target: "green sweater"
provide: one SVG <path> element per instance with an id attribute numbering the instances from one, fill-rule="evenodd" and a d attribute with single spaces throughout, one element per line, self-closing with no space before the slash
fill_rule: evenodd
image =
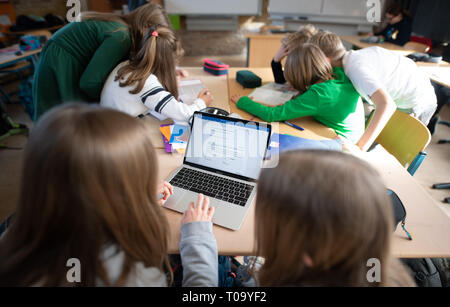
<path id="1" fill-rule="evenodd" d="M 250 113 L 268 122 L 291 120 L 300 117 L 307 116 L 311 116 L 318 121 L 331 128 L 338 134 L 345 137 L 354 143 L 358 142 L 364 131 L 365 127 L 365 122 L 363 105 L 359 95 L 342 69 L 343 68 L 334 68 L 334 79 L 325 82 L 314 84 L 304 93 L 296 98 L 286 102 L 284 105 L 273 107 L 265 106 L 253 101 L 247 97 L 243 97 L 237 102 L 237 107 Z"/>
<path id="2" fill-rule="evenodd" d="M 79 81 L 79 88 L 92 99 L 98 101 L 101 93 L 103 84 L 109 74 L 120 62 L 128 57 L 131 44 L 131 40 L 127 26 L 117 22 L 108 22 L 92 20 L 84 22 L 73 22 L 66 26 L 55 34 L 50 41 L 56 44 L 65 50 L 78 60 L 84 70 Z"/>

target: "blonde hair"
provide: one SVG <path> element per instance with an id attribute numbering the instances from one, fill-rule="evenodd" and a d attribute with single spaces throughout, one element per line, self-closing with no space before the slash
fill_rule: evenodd
<path id="1" fill-rule="evenodd" d="M 287 34 L 282 40 L 282 44 L 290 50 L 290 49 L 294 49 L 305 43 L 311 37 L 317 33 L 318 31 L 313 25 L 309 24 L 308 25 L 302 26 L 296 31 L 297 32 Z"/>
<path id="2" fill-rule="evenodd" d="M 13 223 L 0 242 L 0 285 L 19 286 L 41 285 L 46 286 L 70 286 L 66 280 L 68 258 L 78 258 L 81 263 L 81 286 L 96 286 L 98 278 L 106 285 L 125 285 L 129 276 L 134 273 L 135 263 L 141 262 L 147 267 L 157 267 L 163 272 L 164 268 L 170 268 L 168 257 L 168 240 L 170 233 L 168 222 L 157 200 L 158 166 L 148 127 L 144 122 L 118 111 L 83 104 L 58 106 L 43 116 L 34 129 L 26 148 L 21 184 L 20 199 Z M 101 259 L 104 249 L 111 244 L 117 246 L 119 251 L 123 251 L 125 256 L 118 281 L 110 280 L 108 272 Z"/>
<path id="3" fill-rule="evenodd" d="M 282 154 L 277 168 L 264 169 L 259 177 L 255 214 L 255 231 L 257 255 L 266 259 L 257 274 L 260 286 L 379 286 L 396 284 L 391 282 L 395 260 L 390 255 L 390 245 L 392 233 L 394 228 L 392 206 L 386 190 L 378 174 L 369 164 L 350 155 L 337 152 L 307 150 Z M 367 270 L 367 261 L 372 258 L 378 258 L 381 263 L 381 283 L 371 285 L 366 278 Z M 399 281 L 396 285 L 410 285 L 407 275 L 403 281 Z M 304 259 L 309 257 L 311 263 L 305 263 Z"/>
<path id="4" fill-rule="evenodd" d="M 339 36 L 331 32 L 327 31 L 320 31 L 310 38 L 308 42 L 312 43 L 317 45 L 329 59 L 333 62 L 340 60 L 345 54 L 346 50 Z"/>
<path id="5" fill-rule="evenodd" d="M 333 70 L 325 55 L 317 45 L 306 43 L 294 49 L 287 57 L 284 72 L 285 79 L 289 82 L 292 87 L 296 89 L 302 94 L 313 84 L 330 80 L 333 78 Z"/>

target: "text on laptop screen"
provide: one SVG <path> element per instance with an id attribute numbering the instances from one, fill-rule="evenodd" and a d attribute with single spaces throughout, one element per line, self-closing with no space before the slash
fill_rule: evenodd
<path id="1" fill-rule="evenodd" d="M 186 162 L 254 179 L 258 178 L 263 163 L 270 132 L 270 128 L 266 124 L 262 123 L 257 124 L 253 122 L 246 123 L 239 121 L 234 121 L 196 113 L 186 154 Z"/>

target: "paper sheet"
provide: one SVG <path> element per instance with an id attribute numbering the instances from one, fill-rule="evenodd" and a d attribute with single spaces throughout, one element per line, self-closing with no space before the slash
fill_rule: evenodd
<path id="1" fill-rule="evenodd" d="M 291 99 L 299 93 L 288 86 L 288 85 L 284 84 L 268 83 L 263 86 L 256 89 L 248 96 L 252 96 L 254 101 L 267 105 L 272 106 L 282 105 Z"/>
<path id="2" fill-rule="evenodd" d="M 181 100 L 186 104 L 190 105 L 197 99 L 199 92 L 205 88 L 207 88 L 206 87 L 201 80 L 197 79 L 193 80 L 184 80 L 180 82 L 179 91 L 180 100 Z"/>

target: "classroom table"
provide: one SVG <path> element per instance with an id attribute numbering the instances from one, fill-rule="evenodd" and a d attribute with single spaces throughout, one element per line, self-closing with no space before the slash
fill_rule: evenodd
<path id="1" fill-rule="evenodd" d="M 38 55 L 39 55 L 42 50 L 42 48 L 27 52 L 21 51 L 19 55 L 15 54 L 21 50 L 17 44 L 10 47 L 0 49 L 0 69 L 8 66 L 23 60 L 31 60 L 33 64 L 36 64 Z"/>
<path id="2" fill-rule="evenodd" d="M 431 80 L 440 85 L 445 87 L 450 88 L 450 63 L 449 63 L 445 61 L 441 61 L 440 63 L 436 63 L 416 62 L 416 63 L 420 70 L 424 72 L 429 76 Z"/>
<path id="3" fill-rule="evenodd" d="M 407 240 L 406 236 L 399 226 L 393 237 L 392 251 L 394 256 L 407 258 L 424 257 L 450 257 L 450 241 L 447 237 L 450 233 L 450 220 L 436 204 L 431 197 L 420 185 L 398 162 L 394 157 L 388 155 L 376 156 L 380 153 L 361 153 L 360 157 L 366 160 L 378 170 L 387 187 L 395 191 L 403 201 L 407 211 L 406 225 L 413 237 L 412 241 Z M 213 229 L 218 245 L 220 255 L 234 255 L 238 256 L 253 255 L 255 246 L 254 233 L 254 205 L 253 203 L 240 230 L 234 231 L 215 225 Z M 214 77 L 207 75 L 198 68 L 187 68 L 191 79 L 201 78 L 215 97 L 217 105 L 221 107 L 228 103 L 229 108 L 232 112 L 236 112 L 246 119 L 253 118 L 250 114 L 236 109 L 235 105 L 229 103 L 229 97 L 233 94 L 248 94 L 251 90 L 242 88 L 235 80 L 235 73 L 242 68 L 230 69 L 228 76 Z M 282 124 L 280 126 L 280 132 L 313 139 L 330 139 L 336 136 L 332 130 L 315 121 L 311 118 L 305 118 L 294 121 L 306 129 L 303 132 Z M 156 150 L 159 161 L 159 179 L 164 181 L 183 161 L 183 156 L 178 154 L 166 154 L 163 148 L 156 145 Z M 164 208 L 170 227 L 169 253 L 179 253 L 180 230 L 182 214 Z M 269 68 L 264 69 L 251 69 L 266 82 L 274 81 Z M 160 132 L 157 139 L 161 139 Z"/>
<path id="4" fill-rule="evenodd" d="M 269 67 L 273 57 L 281 46 L 281 39 L 287 34 L 258 33 L 260 32 L 252 33 L 245 33 L 244 35 L 247 39 L 247 67 L 255 68 L 256 67 Z"/>
<path id="5" fill-rule="evenodd" d="M 350 44 L 359 49 L 376 46 L 380 47 L 396 52 L 400 53 L 405 56 L 415 52 L 414 50 L 407 49 L 402 46 L 397 45 L 389 42 L 377 43 L 369 43 L 361 42 L 361 38 L 365 37 L 364 36 L 352 35 L 348 36 L 340 36 L 341 40 Z"/>

